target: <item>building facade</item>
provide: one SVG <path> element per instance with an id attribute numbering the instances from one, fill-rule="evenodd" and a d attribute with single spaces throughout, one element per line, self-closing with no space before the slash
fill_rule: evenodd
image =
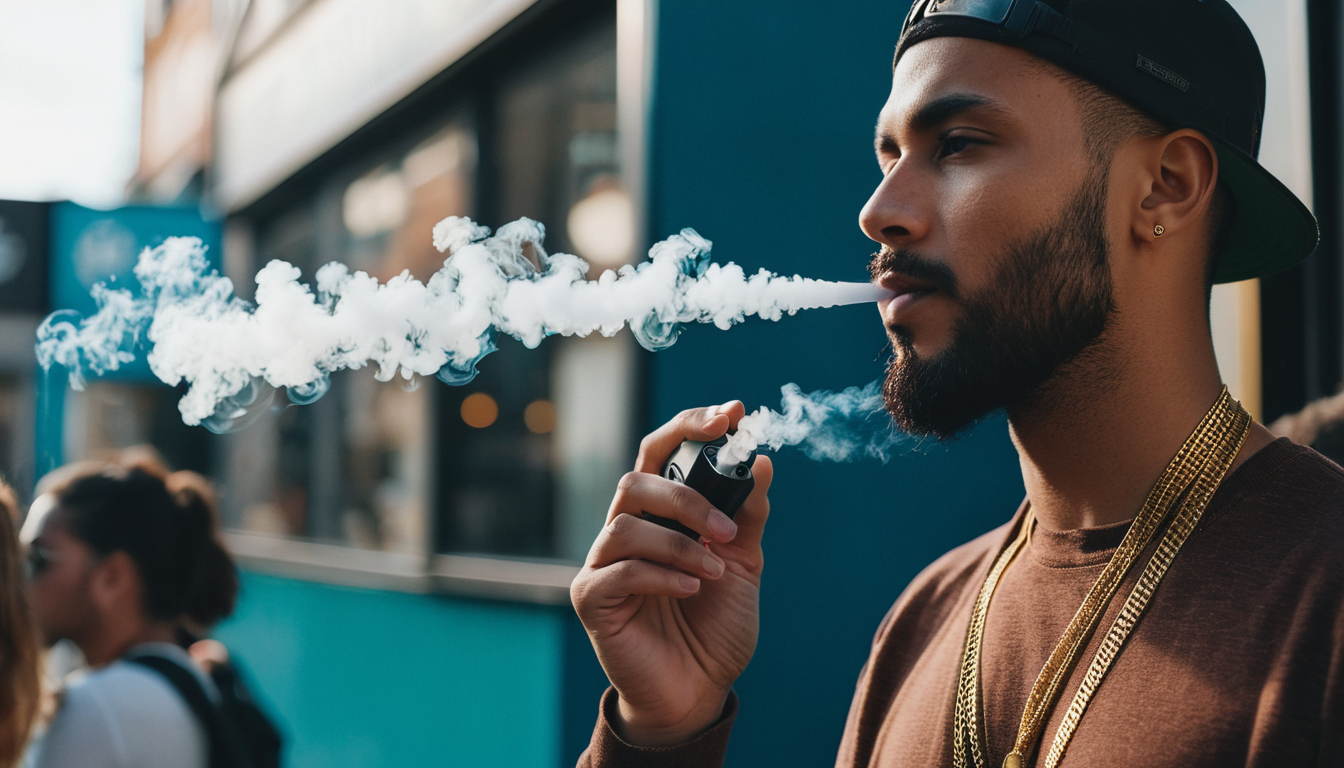
<path id="1" fill-rule="evenodd" d="M 854 223 L 878 176 L 871 152 L 872 123 L 889 90 L 891 51 L 908 4 L 867 0 L 844 4 L 650 0 L 149 0 L 141 164 L 130 191 L 145 206 L 203 210 L 218 234 L 215 259 L 245 298 L 257 270 L 274 258 L 293 263 L 307 278 L 333 260 L 385 280 L 406 273 L 423 281 L 443 264 L 429 239 L 432 224 L 452 214 L 494 227 L 526 215 L 547 225 L 547 249 L 578 253 L 600 270 L 638 261 L 650 244 L 689 225 L 714 242 L 715 260 L 826 279 L 862 280 L 871 248 Z M 228 538 L 245 571 L 241 609 L 218 633 L 240 658 L 288 735 L 290 766 L 571 765 L 587 741 L 605 682 L 566 593 L 641 435 L 683 408 L 735 399 L 774 407 L 786 382 L 811 390 L 863 385 L 882 375 L 886 340 L 871 307 L 848 307 L 733 328 L 689 327 L 674 348 L 651 355 L 628 338 L 549 338 L 534 350 L 506 337 L 469 384 L 377 382 L 369 369 L 335 373 L 325 396 L 303 407 L 267 390 L 246 427 L 218 435 L 165 420 L 180 393 L 145 377 L 103 382 L 65 398 L 60 423 L 45 427 L 67 460 L 138 442 L 153 442 L 174 465 L 204 471 L 220 483 Z M 728 761 L 735 766 L 817 764 L 833 760 L 854 684 L 878 621 L 910 578 L 942 552 L 1008 519 L 1023 495 L 1018 466 L 1002 416 L 993 416 L 951 445 L 911 444 L 889 463 L 818 464 L 786 449 L 777 456 L 759 651 L 737 687 L 743 703 Z M 1307 60 L 1307 2 L 1240 0 L 1265 50 L 1271 85 L 1265 163 L 1307 200 L 1320 164 L 1309 151 L 1317 103 L 1306 96 L 1326 65 Z M 1269 372 L 1285 317 L 1296 318 L 1293 303 L 1252 283 L 1217 289 L 1212 317 L 1225 379 L 1264 416 L 1293 402 L 1283 371 Z M 1323 252 L 1309 268 L 1331 270 L 1338 256 Z M 1320 333 L 1325 319 L 1300 320 Z"/>

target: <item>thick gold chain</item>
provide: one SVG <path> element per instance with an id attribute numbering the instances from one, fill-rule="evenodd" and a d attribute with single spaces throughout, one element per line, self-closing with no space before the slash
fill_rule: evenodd
<path id="1" fill-rule="evenodd" d="M 1047 768 L 1056 768 L 1092 697 L 1184 541 L 1189 536 L 1245 440 L 1250 428 L 1250 417 L 1225 389 L 1159 478 L 1119 547 L 1088 593 L 1035 682 L 1025 707 L 1014 747 L 1004 761 L 1005 768 L 1021 767 L 1038 742 L 1045 720 L 1118 587 L 1177 502 L 1184 498 L 1176 515 L 1100 647 L 1056 735 L 1046 761 Z M 954 716 L 953 760 L 956 768 L 984 768 L 986 756 L 983 709 L 980 687 L 980 665 L 985 621 L 990 602 L 1003 574 L 1029 540 L 1034 518 L 1028 508 L 1013 541 L 1002 552 L 989 573 L 975 603 L 962 658 Z"/>

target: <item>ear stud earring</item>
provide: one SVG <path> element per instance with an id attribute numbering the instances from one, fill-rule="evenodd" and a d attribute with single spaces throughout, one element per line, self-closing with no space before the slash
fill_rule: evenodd
<path id="1" fill-rule="evenodd" d="M 1154 226 L 1153 233 L 1155 237 L 1161 237 L 1165 233 L 1165 229 L 1162 224 L 1158 224 Z"/>

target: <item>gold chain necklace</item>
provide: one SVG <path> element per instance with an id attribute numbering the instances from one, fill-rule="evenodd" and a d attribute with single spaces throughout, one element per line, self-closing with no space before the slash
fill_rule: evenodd
<path id="1" fill-rule="evenodd" d="M 1186 538 L 1190 535 L 1249 433 L 1251 418 L 1224 387 L 1219 397 L 1161 475 L 1119 547 L 1093 585 L 1036 680 L 1025 707 L 1013 750 L 1004 758 L 1004 768 L 1020 768 L 1037 744 L 1048 713 L 1120 584 L 1173 507 L 1180 503 L 1180 507 L 1092 660 L 1047 754 L 1045 768 L 1056 768 L 1094 694 Z M 1016 536 L 991 567 L 974 606 L 961 663 L 954 717 L 953 759 L 955 768 L 984 768 L 987 760 L 980 683 L 981 648 L 989 604 L 1001 578 L 1028 541 L 1034 520 L 1028 507 Z"/>

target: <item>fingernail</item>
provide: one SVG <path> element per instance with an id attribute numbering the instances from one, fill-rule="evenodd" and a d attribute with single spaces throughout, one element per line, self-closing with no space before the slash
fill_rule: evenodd
<path id="1" fill-rule="evenodd" d="M 680 586 L 685 590 L 692 592 L 698 590 L 700 583 L 699 579 L 689 576 L 683 575 L 679 577 Z"/>
<path id="2" fill-rule="evenodd" d="M 724 563 L 709 553 L 705 553 L 703 564 L 705 572 L 712 577 L 717 577 L 722 574 L 724 567 Z"/>
<path id="3" fill-rule="evenodd" d="M 708 519 L 708 526 L 717 539 L 721 541 L 729 541 L 736 535 L 737 527 L 733 521 L 717 509 L 711 509 Z"/>

